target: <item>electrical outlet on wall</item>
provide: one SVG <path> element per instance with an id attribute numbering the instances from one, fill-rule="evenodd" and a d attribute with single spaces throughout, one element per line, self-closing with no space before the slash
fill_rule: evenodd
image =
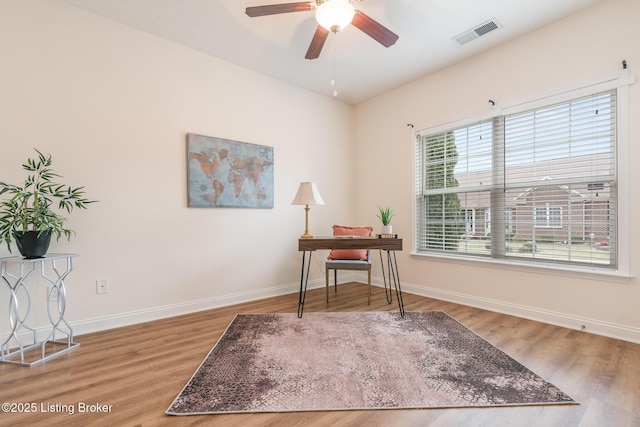
<path id="1" fill-rule="evenodd" d="M 109 284 L 107 279 L 100 279 L 96 280 L 96 293 L 99 294 L 105 294 L 109 292 Z"/>

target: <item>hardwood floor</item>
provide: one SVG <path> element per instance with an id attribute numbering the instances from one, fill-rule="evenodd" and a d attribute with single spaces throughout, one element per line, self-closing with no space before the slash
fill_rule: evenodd
<path id="1" fill-rule="evenodd" d="M 90 426 L 187 426 L 196 425 L 219 426 L 426 426 L 640 426 L 640 345 L 571 330 L 469 307 L 408 294 L 404 295 L 406 311 L 442 310 L 447 313 L 576 399 L 581 405 L 407 410 L 352 411 L 184 416 L 166 416 L 164 412 L 197 368 L 236 313 L 297 312 L 297 293 L 278 297 L 80 336 L 75 340 L 82 345 L 69 353 L 32 368 L 0 364 L 0 401 L 19 404 L 35 403 L 36 413 L 0 413 L 0 425 L 51 426 L 57 425 Z M 307 295 L 305 311 L 397 311 L 397 304 L 387 305 L 383 289 L 374 287 L 370 307 L 366 303 L 366 285 L 354 283 L 340 286 L 337 296 L 331 291 L 331 303 L 327 306 L 323 289 L 310 290 Z M 88 412 L 95 404 L 106 405 L 107 412 Z M 82 403 L 86 405 L 85 412 L 80 412 Z"/>

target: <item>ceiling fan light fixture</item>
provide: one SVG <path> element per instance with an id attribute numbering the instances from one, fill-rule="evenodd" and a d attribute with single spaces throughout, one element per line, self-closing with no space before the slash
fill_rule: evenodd
<path id="1" fill-rule="evenodd" d="M 319 25 L 320 25 L 326 29 L 335 33 L 343 29 L 352 22 L 355 12 L 353 5 L 347 0 L 326 0 L 316 8 L 316 19 Z"/>

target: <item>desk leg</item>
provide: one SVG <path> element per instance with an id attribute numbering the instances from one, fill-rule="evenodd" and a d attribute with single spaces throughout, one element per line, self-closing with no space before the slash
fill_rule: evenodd
<path id="1" fill-rule="evenodd" d="M 313 251 L 309 251 L 309 255 L 306 268 L 306 275 L 305 272 L 305 260 L 307 251 L 303 251 L 302 262 L 301 274 L 300 285 L 300 290 L 298 310 L 298 317 L 301 318 L 303 314 L 305 300 L 311 261 Z"/>
<path id="2" fill-rule="evenodd" d="M 391 284 L 389 280 L 389 287 L 387 287 L 387 276 L 385 272 L 385 265 L 382 254 L 384 250 L 379 250 L 380 257 L 381 263 L 382 274 L 384 283 L 385 292 L 387 300 L 387 301 L 390 305 L 392 302 L 392 295 Z M 391 269 L 390 264 L 389 266 L 389 270 Z"/>
<path id="3" fill-rule="evenodd" d="M 387 270 L 385 275 L 384 261 L 382 255 L 382 250 L 380 250 L 381 266 L 387 301 L 390 305 L 392 302 L 392 293 L 393 291 L 391 287 L 392 281 L 395 288 L 397 298 L 401 317 L 404 317 L 405 312 L 397 263 L 396 255 L 395 251 L 384 250 L 387 254 Z M 389 286 L 387 289 L 387 275 L 389 282 Z"/>

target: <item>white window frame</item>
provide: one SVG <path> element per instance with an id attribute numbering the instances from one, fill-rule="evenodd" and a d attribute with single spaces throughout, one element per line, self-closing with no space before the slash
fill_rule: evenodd
<path id="1" fill-rule="evenodd" d="M 473 208 L 461 209 L 464 213 L 465 227 L 465 233 L 470 235 L 474 235 L 476 231 L 476 210 Z"/>
<path id="2" fill-rule="evenodd" d="M 630 244 L 629 238 L 630 218 L 629 211 L 630 167 L 628 162 L 630 138 L 629 133 L 629 86 L 635 83 L 635 77 L 629 75 L 628 69 L 593 82 L 580 85 L 543 95 L 538 98 L 501 108 L 494 108 L 486 113 L 429 127 L 425 127 L 415 132 L 412 144 L 420 134 L 434 134 L 469 125 L 498 116 L 504 116 L 574 99 L 607 90 L 617 89 L 617 143 L 616 148 L 618 199 L 618 209 L 617 228 L 618 232 L 617 247 L 618 256 L 617 269 L 601 268 L 592 265 L 586 266 L 556 265 L 541 263 L 529 263 L 512 259 L 480 258 L 442 253 L 425 253 L 417 251 L 417 241 L 415 237 L 418 230 L 416 197 L 413 202 L 413 247 L 410 255 L 415 258 L 436 259 L 441 261 L 462 264 L 475 264 L 488 267 L 537 273 L 544 272 L 561 276 L 591 278 L 597 276 L 602 280 L 621 283 L 627 283 L 631 279 L 629 254 Z"/>
<path id="3" fill-rule="evenodd" d="M 484 212 L 484 234 L 485 236 L 490 235 L 491 231 L 491 212 L 490 208 L 487 208 Z"/>
<path id="4" fill-rule="evenodd" d="M 563 224 L 563 210 L 562 206 L 557 206 L 547 203 L 544 205 L 539 205 L 534 207 L 534 219 L 533 223 L 535 228 L 562 228 Z M 544 210 L 543 214 L 539 217 L 538 210 Z M 559 209 L 559 214 L 553 213 Z"/>

